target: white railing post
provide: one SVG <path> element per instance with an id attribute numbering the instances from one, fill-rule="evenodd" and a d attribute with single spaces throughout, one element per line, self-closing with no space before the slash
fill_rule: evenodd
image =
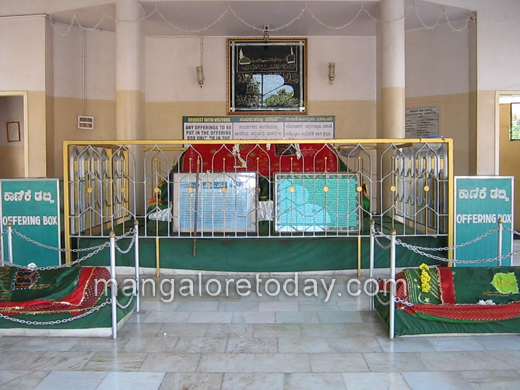
<path id="1" fill-rule="evenodd" d="M 396 287 L 396 283 L 395 279 L 396 275 L 396 231 L 392 228 L 391 237 L 391 247 L 390 270 L 390 281 L 391 279 L 390 288 L 390 301 L 389 310 L 390 308 L 389 317 L 389 338 L 394 340 L 395 334 L 395 307 Z"/>
<path id="2" fill-rule="evenodd" d="M 135 270 L 136 292 L 136 312 L 140 312 L 140 290 L 139 292 L 140 280 L 139 270 L 140 266 L 139 249 L 139 223 L 137 219 L 134 221 L 135 237 L 134 249 L 135 255 Z"/>
<path id="3" fill-rule="evenodd" d="M 111 292 L 111 307 L 112 329 L 112 337 L 114 340 L 117 339 L 117 299 L 116 292 L 117 288 L 116 275 L 116 256 L 115 239 L 115 235 L 114 231 L 111 231 L 109 236 L 110 238 L 110 270 L 111 278 L 110 276 Z"/>
<path id="4" fill-rule="evenodd" d="M 370 246 L 369 269 L 369 279 L 373 279 L 374 268 L 375 260 L 375 222 L 372 218 L 370 221 Z M 374 296 L 371 295 L 369 299 L 370 304 L 369 308 L 370 312 L 374 310 Z"/>
<path id="5" fill-rule="evenodd" d="M 502 258 L 501 260 L 502 252 L 503 230 L 503 222 L 502 218 L 498 218 L 498 239 L 497 246 L 498 246 L 497 250 L 498 264 L 496 265 L 501 266 L 502 264 Z"/>
<path id="6" fill-rule="evenodd" d="M 8 261 L 12 264 L 14 264 L 13 251 L 12 231 L 12 222 L 8 220 L 7 225 L 7 239 L 8 257 Z"/>

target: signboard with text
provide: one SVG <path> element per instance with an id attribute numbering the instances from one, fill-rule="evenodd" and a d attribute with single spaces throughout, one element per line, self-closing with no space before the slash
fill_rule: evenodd
<path id="1" fill-rule="evenodd" d="M 239 140 L 282 139 L 334 139 L 335 116 L 232 116 L 210 117 L 191 117 L 183 116 L 183 136 L 185 140 Z"/>
<path id="2" fill-rule="evenodd" d="M 469 176 L 467 177 L 455 177 L 455 245 L 459 245 L 476 239 L 497 226 L 500 218 L 503 222 L 502 256 L 513 252 L 513 233 L 512 235 L 514 212 L 514 186 L 513 177 L 493 176 Z M 458 260 L 481 260 L 495 258 L 498 252 L 498 232 L 494 232 L 469 245 L 454 250 L 454 258 Z M 496 266 L 498 261 L 482 263 L 460 264 L 460 266 Z M 502 260 L 502 265 L 512 265 L 512 259 L 509 257 Z"/>
<path id="3" fill-rule="evenodd" d="M 0 230 L 5 231 L 10 220 L 13 229 L 30 239 L 44 245 L 60 249 L 60 224 L 59 179 L 0 179 Z M 60 252 L 55 250 L 45 248 L 29 242 L 13 232 L 13 259 L 15 264 L 24 265 L 34 263 L 39 267 L 60 265 Z M 9 261 L 7 242 L 7 236 L 5 234 L 2 241 L 2 251 L 5 261 Z"/>

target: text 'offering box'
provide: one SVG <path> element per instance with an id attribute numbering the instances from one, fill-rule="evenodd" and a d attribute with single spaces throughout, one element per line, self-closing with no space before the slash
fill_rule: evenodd
<path id="1" fill-rule="evenodd" d="M 338 232 L 359 231 L 359 195 L 357 191 L 357 176 L 348 174 L 275 174 L 276 213 L 275 218 L 275 230 L 281 232 L 301 231 L 318 232 L 334 231 Z"/>
<path id="2" fill-rule="evenodd" d="M 0 216 L 1 224 L 0 231 L 5 232 L 9 221 L 14 229 L 12 240 L 12 245 L 13 262 L 19 265 L 26 265 L 33 263 L 40 267 L 60 265 L 61 254 L 60 250 L 61 240 L 60 195 L 58 179 L 37 178 L 33 179 L 0 179 Z M 4 259 L 8 260 L 9 256 L 8 251 L 7 234 L 1 239 Z"/>
<path id="3" fill-rule="evenodd" d="M 256 232 L 257 176 L 255 172 L 240 172 L 202 173 L 198 174 L 193 173 L 182 173 L 174 175 L 174 206 L 173 227 L 174 231 L 187 232 L 239 232 Z"/>

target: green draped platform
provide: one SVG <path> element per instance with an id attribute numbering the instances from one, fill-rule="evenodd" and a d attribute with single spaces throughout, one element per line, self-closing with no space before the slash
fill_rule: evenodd
<path id="1" fill-rule="evenodd" d="M 263 238 L 265 226 L 261 227 L 259 238 L 242 237 L 232 238 L 196 238 L 196 253 L 193 257 L 194 239 L 187 237 L 169 238 L 165 237 L 165 224 L 159 226 L 160 268 L 236 272 L 290 272 L 357 269 L 358 257 L 358 237 L 287 237 Z M 140 267 L 156 268 L 156 238 L 140 238 Z M 422 263 L 433 264 L 436 263 L 402 247 L 397 248 L 397 267 L 414 267 Z M 446 237 L 421 236 L 401 239 L 405 242 L 424 247 L 446 247 Z M 376 246 L 375 257 L 375 268 L 389 268 L 390 250 Z M 82 263 L 86 265 L 109 265 L 109 250 L 105 249 Z M 116 261 L 118 266 L 134 266 L 134 249 L 125 255 L 116 250 Z M 361 245 L 362 268 L 369 269 L 369 237 L 362 237 Z M 77 245 L 82 248 L 89 248 L 106 242 L 107 238 L 86 238 L 78 240 Z M 128 247 L 130 239 L 122 239 L 118 243 L 122 250 Z M 150 223 L 147 226 L 147 235 L 155 235 L 155 225 Z M 115 231 L 117 236 L 122 235 L 122 229 L 120 225 Z M 380 239 L 382 244 L 387 245 L 389 240 Z M 368 222 L 363 230 L 368 233 Z"/>

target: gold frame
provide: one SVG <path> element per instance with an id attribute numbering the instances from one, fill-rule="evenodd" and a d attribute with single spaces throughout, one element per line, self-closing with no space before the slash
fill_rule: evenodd
<path id="1" fill-rule="evenodd" d="M 19 121 L 12 121 L 10 122 L 6 122 L 7 141 L 10 142 L 21 142 L 20 123 Z"/>
<path id="2" fill-rule="evenodd" d="M 308 111 L 307 106 L 307 82 L 308 76 L 307 55 L 308 49 L 307 38 L 281 38 L 265 40 L 261 38 L 253 38 L 249 39 L 237 38 L 227 38 L 227 115 L 306 115 Z M 245 58 L 251 62 L 241 64 L 246 66 L 255 60 L 264 61 L 263 66 L 272 66 L 272 70 L 258 70 L 258 74 L 275 75 L 284 75 L 281 69 L 282 67 L 295 66 L 294 70 L 285 72 L 284 80 L 285 82 L 290 74 L 294 79 L 289 86 L 295 86 L 298 95 L 299 105 L 291 107 L 269 106 L 265 107 L 249 108 L 245 105 L 240 105 L 236 103 L 237 96 L 235 85 L 238 81 L 240 74 L 236 72 L 235 64 L 243 59 L 237 51 L 242 47 L 255 47 L 272 47 L 278 49 L 289 46 L 292 50 L 284 58 L 270 57 L 272 58 L 258 56 L 253 59 Z M 278 60 L 274 64 L 266 65 L 265 62 L 274 59 Z M 241 60 L 235 61 L 239 56 Z M 263 102 L 264 96 L 261 97 Z M 245 70 L 243 74 L 247 74 Z"/>

